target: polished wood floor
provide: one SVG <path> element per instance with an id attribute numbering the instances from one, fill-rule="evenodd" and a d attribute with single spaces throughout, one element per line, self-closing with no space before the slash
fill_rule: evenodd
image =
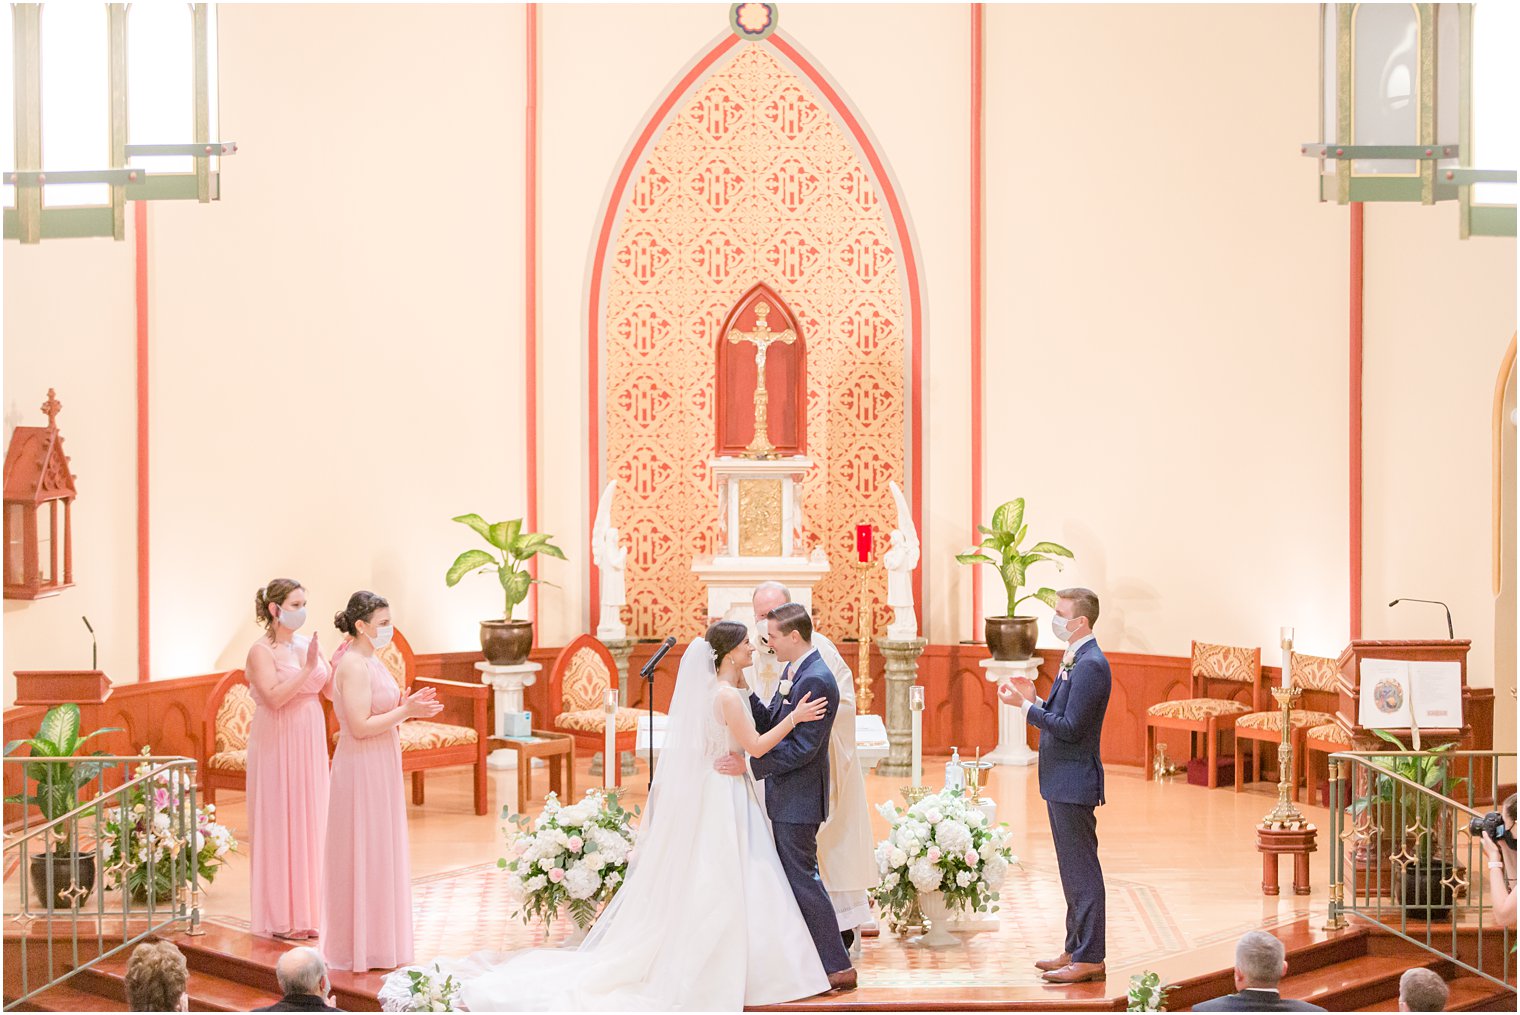
<path id="1" fill-rule="evenodd" d="M 1109 983 L 1061 993 L 1069 1001 L 1121 994 L 1131 973 L 1149 969 L 1178 978 L 1229 966 L 1234 941 L 1246 929 L 1322 919 L 1326 908 L 1326 857 L 1317 852 L 1311 865 L 1314 895 L 1266 897 L 1260 893 L 1261 864 L 1252 829 L 1275 801 L 1275 787 L 1206 790 L 1177 780 L 1148 784 L 1138 769 L 1108 769 L 1108 804 L 1099 810 L 1099 834 L 1108 890 Z M 1012 870 L 1002 892 L 1004 907 L 996 929 L 963 935 L 964 946 L 940 951 L 917 948 L 888 933 L 866 941 L 858 964 L 862 988 L 854 998 L 861 1003 L 879 995 L 894 1004 L 923 1005 L 947 992 L 980 994 L 990 989 L 1007 998 L 1049 996 L 1032 963 L 1061 951 L 1064 908 L 1044 805 L 1039 796 L 1036 769 L 994 769 L 984 793 L 997 802 L 999 820 L 1009 822 L 1021 866 Z M 473 815 L 467 771 L 430 774 L 426 806 L 410 806 L 417 960 L 486 948 L 507 949 L 544 943 L 543 929 L 508 918 L 495 863 L 504 846 L 501 819 Z M 214 883 L 205 904 L 208 919 L 231 928 L 247 928 L 247 861 L 240 857 Z M 493 814 L 503 807 L 518 810 L 515 772 L 491 773 Z M 248 840 L 241 794 L 224 795 L 220 816 Z M 903 780 L 866 776 L 871 802 L 899 797 Z M 626 801 L 643 803 L 646 775 L 643 766 L 627 780 Z M 529 813 L 541 810 L 548 776 L 536 771 Z M 942 783 L 943 759 L 925 759 L 930 783 Z M 1327 811 L 1306 807 L 1310 819 L 1326 829 Z M 578 770 L 578 787 L 593 785 L 583 761 Z M 885 834 L 885 820 L 872 813 L 876 833 Z M 555 927 L 548 941 L 559 941 L 566 928 Z"/>

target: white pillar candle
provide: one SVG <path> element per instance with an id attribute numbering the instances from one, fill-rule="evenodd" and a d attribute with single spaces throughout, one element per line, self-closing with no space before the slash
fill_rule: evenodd
<path id="1" fill-rule="evenodd" d="M 619 762 L 615 747 L 615 723 L 618 706 L 617 691 L 609 688 L 605 693 L 604 701 L 605 723 L 605 743 L 603 756 L 604 786 L 609 789 L 615 786 L 619 770 Z"/>
<path id="2" fill-rule="evenodd" d="M 1294 627 L 1281 627 L 1280 632 L 1280 641 L 1282 653 L 1281 658 L 1281 687 L 1287 690 L 1291 685 L 1291 665 L 1294 640 Z"/>
<path id="3" fill-rule="evenodd" d="M 910 704 L 912 739 L 911 744 L 912 753 L 911 784 L 913 788 L 922 787 L 922 712 L 924 708 L 924 691 L 921 685 L 915 685 L 910 688 Z"/>

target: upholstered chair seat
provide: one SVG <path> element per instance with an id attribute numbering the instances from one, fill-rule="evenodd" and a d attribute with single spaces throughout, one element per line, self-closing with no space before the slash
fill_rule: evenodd
<path id="1" fill-rule="evenodd" d="M 1282 712 L 1257 712 L 1241 716 L 1236 723 L 1237 729 L 1249 729 L 1275 732 L 1280 735 L 1282 728 Z M 1300 711 L 1296 710 L 1291 713 L 1290 726 L 1295 729 L 1304 729 L 1334 722 L 1333 714 L 1317 711 Z"/>
<path id="2" fill-rule="evenodd" d="M 618 690 L 619 674 L 611 652 L 592 635 L 582 635 L 570 643 L 557 657 L 550 675 L 549 697 L 553 713 L 552 728 L 570 735 L 575 743 L 576 752 L 599 753 L 606 751 L 606 716 L 604 704 L 606 692 Z M 613 717 L 614 751 L 617 755 L 635 748 L 640 717 L 649 713 L 642 709 L 619 706 Z M 603 759 L 603 764 L 612 764 L 616 784 L 621 785 L 621 765 L 616 758 Z"/>
<path id="3" fill-rule="evenodd" d="M 1189 674 L 1192 694 L 1185 698 L 1162 701 L 1147 707 L 1145 721 L 1146 743 L 1145 760 L 1147 780 L 1154 777 L 1153 762 L 1159 729 L 1187 732 L 1196 752 L 1198 736 L 1204 737 L 1208 787 L 1217 787 L 1220 749 L 1224 737 L 1234 732 L 1236 719 L 1260 708 L 1262 699 L 1260 649 L 1196 642 L 1192 644 Z"/>
<path id="4" fill-rule="evenodd" d="M 1198 721 L 1230 715 L 1243 715 L 1250 712 L 1250 706 L 1240 702 L 1209 698 L 1190 698 L 1163 702 L 1148 707 L 1147 714 L 1155 717 L 1193 721 Z"/>

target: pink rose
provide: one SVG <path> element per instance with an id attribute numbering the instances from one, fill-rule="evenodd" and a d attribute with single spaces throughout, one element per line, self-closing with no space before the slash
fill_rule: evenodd
<path id="1" fill-rule="evenodd" d="M 939 862 L 942 856 L 941 850 L 937 846 L 930 848 L 927 854 L 927 859 L 931 864 Z"/>
<path id="2" fill-rule="evenodd" d="M 584 845 L 583 839 L 578 836 L 572 836 L 568 839 L 567 848 L 572 852 L 579 853 Z"/>
<path id="3" fill-rule="evenodd" d="M 560 868 L 553 868 L 548 873 L 549 880 L 557 884 L 563 880 L 566 872 Z"/>
<path id="4" fill-rule="evenodd" d="M 977 852 L 972 849 L 968 849 L 965 853 L 963 857 L 964 862 L 969 866 L 974 868 L 977 864 L 979 859 Z"/>

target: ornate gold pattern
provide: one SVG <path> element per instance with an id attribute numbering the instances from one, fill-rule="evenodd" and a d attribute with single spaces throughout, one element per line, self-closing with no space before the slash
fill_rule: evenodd
<path id="1" fill-rule="evenodd" d="M 576 653 L 567 667 L 561 683 L 561 707 L 565 713 L 593 710 L 600 714 L 604 691 L 611 686 L 612 678 L 602 658 L 592 647 L 582 647 Z"/>
<path id="2" fill-rule="evenodd" d="M 739 480 L 738 524 L 739 528 L 738 550 L 741 556 L 780 556 L 782 552 L 782 527 L 783 517 L 782 498 L 783 482 L 778 479 Z"/>
<path id="3" fill-rule="evenodd" d="M 688 561 L 715 552 L 717 493 L 707 462 L 715 445 L 713 360 L 726 312 L 757 281 L 782 291 L 808 341 L 807 396 L 809 455 L 816 463 L 803 488 L 807 545 L 822 545 L 836 566 L 814 590 L 818 628 L 829 633 L 855 630 L 858 599 L 851 569 L 837 566 L 853 555 L 853 525 L 884 514 L 889 479 L 904 479 L 906 442 L 904 309 L 898 258 L 876 184 L 847 133 L 807 83 L 782 65 L 764 45 L 745 48 L 701 83 L 660 135 L 632 183 L 609 258 L 605 303 L 607 468 L 618 482 L 616 513 L 632 540 L 626 574 L 631 637 L 701 635 L 705 622 L 706 596 Z M 869 605 L 885 603 L 885 571 L 871 575 Z"/>
<path id="4" fill-rule="evenodd" d="M 217 713 L 215 740 L 216 754 L 228 752 L 246 750 L 255 703 L 250 690 L 246 684 L 233 684 L 226 693 Z"/>

